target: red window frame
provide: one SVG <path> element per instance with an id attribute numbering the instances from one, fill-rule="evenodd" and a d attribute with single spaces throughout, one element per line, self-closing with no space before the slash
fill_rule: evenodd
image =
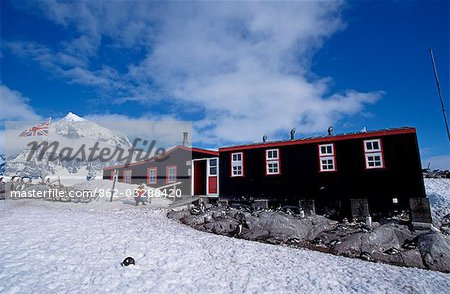
<path id="1" fill-rule="evenodd" d="M 230 154 L 230 176 L 233 177 L 243 177 L 244 175 L 244 153 L 242 152 L 234 152 Z M 241 156 L 241 161 L 240 159 L 241 165 L 241 174 L 239 175 L 234 175 L 233 170 L 233 162 L 240 162 L 238 161 L 233 161 L 233 155 L 236 154 L 240 154 Z"/>
<path id="2" fill-rule="evenodd" d="M 319 172 L 335 172 L 337 171 L 336 154 L 335 144 L 333 143 L 329 143 L 325 144 L 320 144 L 318 145 L 319 163 Z M 333 157 L 333 169 L 331 170 L 324 170 L 322 164 L 322 159 L 329 158 Z M 325 146 L 329 146 L 331 145 L 332 147 L 332 154 L 327 154 L 329 153 L 323 154 L 322 155 L 321 148 L 321 147 Z"/>
<path id="3" fill-rule="evenodd" d="M 166 167 L 166 184 L 175 183 L 177 180 L 177 165 L 171 165 Z M 175 168 L 175 177 L 173 181 L 170 181 L 169 176 L 169 169 L 172 169 L 170 168 Z"/>
<path id="4" fill-rule="evenodd" d="M 157 184 L 158 177 L 157 176 L 157 172 L 158 168 L 156 167 L 149 167 L 151 168 L 147 168 L 147 184 Z M 155 181 L 153 182 L 150 181 L 150 170 L 155 170 Z"/>
<path id="5" fill-rule="evenodd" d="M 129 183 L 127 182 L 126 181 L 126 172 L 130 172 L 131 173 L 130 176 L 130 180 L 129 184 L 133 183 L 132 182 L 132 170 L 130 169 L 126 170 L 123 170 L 123 177 L 122 182 L 125 183 Z"/>
<path id="6" fill-rule="evenodd" d="M 371 139 L 363 140 L 364 160 L 365 164 L 365 168 L 366 170 L 379 169 L 385 169 L 386 167 L 382 142 L 381 138 L 376 138 L 378 139 Z M 378 155 L 379 153 L 381 161 L 381 166 L 369 166 L 368 161 L 368 156 L 373 155 Z M 371 142 L 372 141 L 378 141 L 379 149 L 375 150 L 372 149 L 370 150 L 367 149 L 367 142 Z"/>
<path id="7" fill-rule="evenodd" d="M 265 175 L 267 176 L 276 175 L 280 175 L 281 173 L 281 169 L 280 152 L 279 148 L 275 148 L 273 149 L 266 149 L 265 152 Z M 279 170 L 275 173 L 269 173 L 269 166 L 268 168 L 269 163 L 277 163 L 277 168 Z M 277 156 L 276 159 L 271 158 L 271 159 L 268 158 L 269 152 L 270 151 L 275 151 L 277 152 Z"/>

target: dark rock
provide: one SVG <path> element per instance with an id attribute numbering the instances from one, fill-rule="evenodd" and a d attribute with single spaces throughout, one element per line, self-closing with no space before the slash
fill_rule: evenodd
<path id="1" fill-rule="evenodd" d="M 401 255 L 403 265 L 406 266 L 420 268 L 424 269 L 425 267 L 422 260 L 419 250 L 408 250 L 400 252 L 400 257 Z"/>
<path id="2" fill-rule="evenodd" d="M 236 232 L 238 227 L 238 223 L 236 220 L 232 219 L 223 219 L 225 220 L 221 220 L 210 223 L 205 224 L 204 227 L 207 231 L 218 234 L 223 235 L 228 235 Z"/>
<path id="3" fill-rule="evenodd" d="M 418 247 L 424 263 L 427 268 L 434 270 L 446 272 L 450 272 L 450 241 L 449 237 L 443 235 L 438 233 L 426 233 L 418 236 Z"/>
<path id="4" fill-rule="evenodd" d="M 412 239 L 415 237 L 409 230 L 407 226 L 392 224 L 388 224 L 377 227 L 370 232 L 363 232 L 351 234 L 346 236 L 341 239 L 342 243 L 337 245 L 335 248 L 338 253 L 348 256 L 356 256 L 364 252 L 383 252 L 392 248 L 400 249 L 402 244 L 404 244 L 405 240 Z"/>
<path id="5" fill-rule="evenodd" d="M 274 212 L 257 212 L 252 215 L 248 215 L 245 217 L 249 232 L 244 234 L 244 238 L 252 239 L 267 236 L 283 240 L 287 240 L 292 238 L 296 238 L 300 240 L 312 240 L 320 233 L 332 227 L 333 221 L 321 216 L 316 216 L 300 219 L 293 216 L 282 213 Z"/>
<path id="6" fill-rule="evenodd" d="M 180 219 L 181 222 L 188 225 L 193 226 L 194 226 L 206 223 L 204 218 L 203 215 L 188 215 L 185 217 Z"/>
<path id="7" fill-rule="evenodd" d="M 186 210 L 182 210 L 178 211 L 172 211 L 168 212 L 167 217 L 171 219 L 177 220 L 177 221 L 190 215 L 190 212 Z"/>

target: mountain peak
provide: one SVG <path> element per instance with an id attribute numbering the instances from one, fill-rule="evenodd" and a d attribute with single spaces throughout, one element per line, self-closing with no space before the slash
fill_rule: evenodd
<path id="1" fill-rule="evenodd" d="M 71 112 L 69 112 L 65 117 L 60 120 L 63 121 L 85 121 L 87 120 Z"/>

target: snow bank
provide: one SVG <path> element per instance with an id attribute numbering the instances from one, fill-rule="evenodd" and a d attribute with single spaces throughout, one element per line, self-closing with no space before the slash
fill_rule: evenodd
<path id="1" fill-rule="evenodd" d="M 26 292 L 119 293 L 226 293 L 258 292 L 285 293 L 299 292 L 304 293 L 446 293 L 450 287 L 449 275 L 437 272 L 372 263 L 310 251 L 253 242 L 204 233 L 165 218 L 165 212 L 142 206 L 118 210 L 100 210 L 88 205 L 42 201 L 19 200 L 0 202 L 0 225 L 2 229 L 2 241 L 0 245 L 0 293 Z M 126 256 L 133 256 L 137 262 L 135 266 L 121 267 L 120 263 Z"/>
<path id="2" fill-rule="evenodd" d="M 99 203 L 110 202 L 110 198 L 109 194 L 112 190 L 113 182 L 110 180 L 105 180 L 94 180 L 81 183 L 73 185 L 73 188 L 80 190 L 88 190 L 96 192 L 99 197 L 92 205 L 95 205 L 95 202 Z M 136 184 L 129 184 L 121 182 L 116 182 L 114 189 L 115 191 L 113 199 L 113 203 L 122 204 L 135 205 L 134 194 L 134 190 L 139 186 Z M 153 197 L 148 204 L 149 205 L 154 208 L 158 208 L 167 207 L 172 201 L 166 198 L 157 198 Z M 147 186 L 143 187 L 147 190 L 154 190 L 150 187 Z M 116 205 L 115 207 L 120 207 L 120 205 Z"/>
<path id="3" fill-rule="evenodd" d="M 434 221 L 439 222 L 446 215 L 450 214 L 450 179 L 443 179 L 425 178 L 424 180 L 427 197 L 429 198 L 433 219 Z"/>

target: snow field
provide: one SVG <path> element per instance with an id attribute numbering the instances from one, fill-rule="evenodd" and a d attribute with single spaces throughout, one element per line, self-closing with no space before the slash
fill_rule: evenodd
<path id="1" fill-rule="evenodd" d="M 435 222 L 440 220 L 446 215 L 450 214 L 450 179 L 443 179 L 426 178 L 424 181 L 427 197 L 429 198 L 433 219 Z"/>
<path id="2" fill-rule="evenodd" d="M 165 218 L 166 210 L 156 210 L 149 206 L 136 207 L 125 205 L 119 208 L 119 202 L 107 209 L 98 207 L 94 203 L 80 204 L 30 200 L 0 201 L 0 224 L 3 234 L 0 249 L 0 293 L 47 292 L 99 293 L 242 293 L 418 293 L 447 293 L 450 288 L 450 275 L 430 271 L 377 264 L 310 251 L 253 242 L 204 233 Z M 137 262 L 135 266 L 123 267 L 119 264 L 126 256 L 133 256 Z"/>

